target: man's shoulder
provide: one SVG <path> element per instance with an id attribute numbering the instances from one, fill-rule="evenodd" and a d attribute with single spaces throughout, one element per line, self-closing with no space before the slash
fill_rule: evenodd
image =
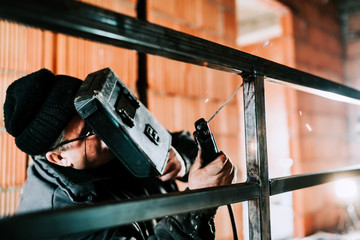
<path id="1" fill-rule="evenodd" d="M 73 192 L 61 181 L 61 179 L 43 172 L 44 168 L 43 170 L 36 162 L 29 167 L 27 173 L 27 178 L 24 185 L 17 211 L 19 213 L 31 212 L 45 210 L 52 210 L 60 208 L 68 207 L 80 204 L 83 204 L 83 201 L 74 201 L 75 196 Z"/>
<path id="2" fill-rule="evenodd" d="M 34 165 L 31 165 L 28 169 L 27 174 L 27 178 L 25 183 L 23 189 L 18 208 L 17 212 L 19 213 L 37 211 L 48 209 L 53 209 L 53 201 L 52 203 L 54 193 L 57 187 L 53 184 L 47 181 L 39 174 Z"/>

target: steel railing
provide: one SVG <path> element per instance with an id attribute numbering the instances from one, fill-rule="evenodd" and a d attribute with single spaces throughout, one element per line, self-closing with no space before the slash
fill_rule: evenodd
<path id="1" fill-rule="evenodd" d="M 232 185 L 150 197 L 98 205 L 19 215 L 0 220 L 0 233 L 6 239 L 40 239 L 66 235 L 86 231 L 91 231 L 183 212 L 245 201 L 249 201 L 250 239 L 271 239 L 270 222 L 269 196 L 317 185 L 328 182 L 341 177 L 360 176 L 360 166 L 355 166 L 346 168 L 279 178 L 269 179 L 268 174 L 264 92 L 264 81 L 273 82 L 318 95 L 354 104 L 360 104 L 360 91 L 280 64 L 202 39 L 120 14 L 78 2 L 66 0 L 31 0 L 2 0 L 0 4 L 0 18 L 36 27 L 134 50 L 241 75 L 244 81 L 244 101 L 245 121 L 247 182 Z M 257 145 L 257 151 L 249 151 L 248 143 Z"/>

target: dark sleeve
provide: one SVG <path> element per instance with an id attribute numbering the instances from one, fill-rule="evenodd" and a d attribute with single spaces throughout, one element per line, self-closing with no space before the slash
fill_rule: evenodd
<path id="1" fill-rule="evenodd" d="M 133 225 L 112 228 L 84 233 L 74 234 L 66 236 L 62 238 L 56 238 L 59 240 L 138 240 L 147 239 L 142 235 L 141 231 L 138 230 L 136 224 L 131 224 Z"/>
<path id="2" fill-rule="evenodd" d="M 214 216 L 216 212 L 216 208 L 211 208 L 213 209 L 200 210 L 174 216 L 167 217 L 163 219 L 156 225 L 155 230 L 155 235 L 150 237 L 149 240 L 164 240 L 162 239 L 171 240 L 211 240 L 215 238 Z"/>
<path id="3" fill-rule="evenodd" d="M 184 131 L 171 133 L 172 137 L 172 145 L 177 151 L 181 156 L 185 162 L 186 172 L 185 176 L 181 178 L 178 179 L 185 182 L 186 182 L 188 178 L 188 175 L 190 168 L 194 162 L 198 152 L 198 148 L 193 138 L 189 132 L 185 130 Z"/>
<path id="4" fill-rule="evenodd" d="M 216 210 L 214 209 L 207 209 L 205 210 L 200 210 L 174 216 L 167 217 L 161 220 L 156 226 L 154 230 L 154 234 L 147 238 L 143 236 L 140 230 L 140 226 L 136 223 L 126 226 L 122 226 L 117 228 L 113 228 L 85 233 L 75 234 L 58 239 L 75 240 L 139 240 L 143 239 L 154 240 L 212 240 L 215 238 L 214 217 Z"/>

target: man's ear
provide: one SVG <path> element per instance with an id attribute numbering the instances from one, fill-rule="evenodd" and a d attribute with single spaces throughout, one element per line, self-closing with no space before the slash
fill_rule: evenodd
<path id="1" fill-rule="evenodd" d="M 46 157 L 48 161 L 57 165 L 65 167 L 69 167 L 71 165 L 69 161 L 61 155 L 61 152 L 55 151 L 50 151 L 46 153 Z"/>

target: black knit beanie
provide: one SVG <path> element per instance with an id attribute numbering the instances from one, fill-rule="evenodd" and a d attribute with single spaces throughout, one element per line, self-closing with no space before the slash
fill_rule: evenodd
<path id="1" fill-rule="evenodd" d="M 4 107 L 4 118 L 6 130 L 15 138 L 15 142 L 19 149 L 28 154 L 33 155 L 37 155 L 45 153 L 50 148 L 74 115 L 76 111 L 74 105 L 74 98 L 82 82 L 81 80 L 69 76 L 61 75 L 55 75 L 50 71 L 46 69 L 42 69 L 38 71 L 23 77 L 13 82 L 7 89 Z"/>

